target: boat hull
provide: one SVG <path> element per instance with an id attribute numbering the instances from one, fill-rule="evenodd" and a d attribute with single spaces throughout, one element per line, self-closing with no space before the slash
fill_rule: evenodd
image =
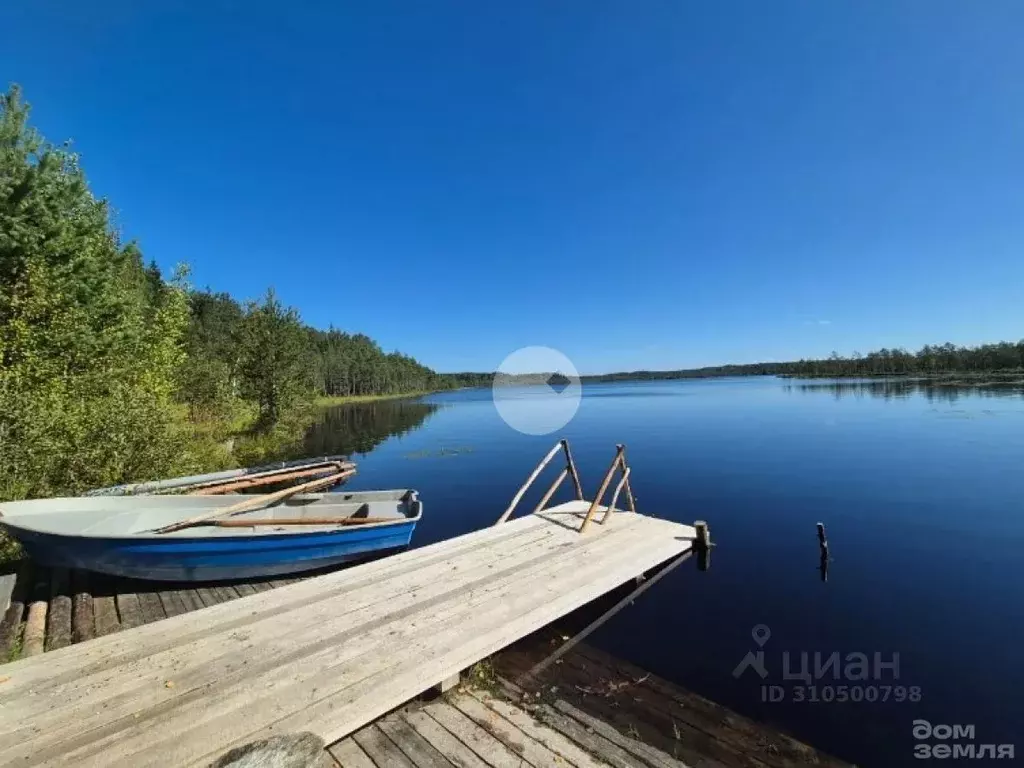
<path id="1" fill-rule="evenodd" d="M 351 527 L 305 533 L 290 533 L 246 536 L 139 538 L 88 538 L 19 529 L 17 536 L 30 558 L 45 565 L 85 569 L 122 577 L 164 581 L 211 581 L 280 576 L 338 565 L 380 554 L 386 554 L 408 546 L 417 521 L 411 520 L 381 526 Z"/>

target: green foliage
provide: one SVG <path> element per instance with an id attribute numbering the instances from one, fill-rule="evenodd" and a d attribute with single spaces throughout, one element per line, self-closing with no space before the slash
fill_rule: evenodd
<path id="1" fill-rule="evenodd" d="M 362 334 L 351 335 L 332 328 L 327 331 L 309 329 L 310 343 L 315 353 L 313 359 L 318 391 L 323 395 L 344 397 L 402 393 L 440 389 L 438 375 L 412 358 L 398 352 L 384 353 L 373 340 Z"/>
<path id="2" fill-rule="evenodd" d="M 242 395 L 254 401 L 259 406 L 261 422 L 270 425 L 276 424 L 281 414 L 312 393 L 306 332 L 295 309 L 283 307 L 271 287 L 261 302 L 249 302 L 238 325 L 237 343 L 239 379 Z"/>
<path id="3" fill-rule="evenodd" d="M 250 463 L 297 450 L 311 421 L 314 396 L 368 396 L 434 389 L 444 384 L 434 372 L 401 353 L 385 353 L 367 336 L 304 326 L 295 310 L 283 306 L 271 289 L 262 300 L 242 306 L 228 294 L 190 290 L 183 272 L 168 281 L 133 242 L 123 243 L 113 227 L 107 201 L 94 197 L 71 147 L 48 144 L 28 123 L 29 110 L 15 86 L 0 98 L 0 500 L 78 493 L 88 488 Z"/>
<path id="4" fill-rule="evenodd" d="M 145 268 L 135 244 L 122 244 L 110 224 L 107 203 L 92 196 L 74 153 L 46 143 L 27 124 L 28 110 L 15 87 L 0 99 L 0 497 L 17 498 L 76 492 L 88 487 L 172 472 L 182 459 L 186 432 L 181 428 L 173 398 L 177 373 L 184 359 L 180 341 L 188 323 L 188 298 L 181 283 L 165 283 Z"/>

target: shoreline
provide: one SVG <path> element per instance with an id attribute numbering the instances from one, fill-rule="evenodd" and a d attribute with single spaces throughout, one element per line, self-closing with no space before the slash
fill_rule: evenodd
<path id="1" fill-rule="evenodd" d="M 389 394 L 367 395 L 333 396 L 319 396 L 313 402 L 317 408 L 328 408 L 343 405 L 365 403 L 387 400 L 406 399 L 413 399 L 436 393 L 442 390 L 430 390 L 414 392 Z"/>

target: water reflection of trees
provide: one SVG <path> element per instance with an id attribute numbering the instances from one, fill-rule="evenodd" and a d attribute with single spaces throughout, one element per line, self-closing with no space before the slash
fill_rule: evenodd
<path id="1" fill-rule="evenodd" d="M 998 398 L 1017 397 L 1024 398 L 1024 380 L 1004 381 L 980 381 L 976 382 L 920 379 L 879 379 L 854 381 L 818 381 L 785 385 L 787 390 L 795 390 L 804 393 L 828 393 L 837 399 L 867 396 L 889 400 L 906 398 L 917 395 L 923 396 L 930 402 L 943 402 L 954 403 L 964 396 Z"/>
<path id="2" fill-rule="evenodd" d="M 429 416 L 439 408 L 437 404 L 414 401 L 385 400 L 377 402 L 343 405 L 325 409 L 319 422 L 310 427 L 305 439 L 304 449 L 305 455 L 322 455 L 368 453 L 389 437 L 403 435 L 421 427 Z"/>

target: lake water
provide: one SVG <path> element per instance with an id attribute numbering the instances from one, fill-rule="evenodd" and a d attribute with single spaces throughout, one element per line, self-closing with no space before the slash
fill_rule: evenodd
<path id="1" fill-rule="evenodd" d="M 574 419 L 554 436 L 521 435 L 501 421 L 488 389 L 443 393 L 412 402 L 382 402 L 334 409 L 309 433 L 308 452 L 364 452 L 352 489 L 411 487 L 421 492 L 426 512 L 413 540 L 416 547 L 490 525 L 557 437 L 569 438 L 589 498 L 594 493 L 619 441 L 626 444 L 639 511 L 688 523 L 705 518 L 716 542 L 710 571 L 700 574 L 692 562 L 678 568 L 590 638 L 592 643 L 749 716 L 772 723 L 828 752 L 863 765 L 914 765 L 912 720 L 976 726 L 975 743 L 1012 743 L 1024 730 L 1024 575 L 1024 397 L 1018 387 L 933 387 L 904 382 L 803 382 L 766 378 L 589 385 Z M 842 678 L 786 679 L 785 654 L 795 676 L 805 653 L 813 677 L 815 653 L 824 662 L 838 652 Z M 815 522 L 825 522 L 832 551 L 827 583 L 820 577 Z M 762 650 L 764 680 L 754 667 L 733 675 L 748 653 Z M 848 695 L 877 701 L 823 701 L 844 684 Z M 547 474 L 521 508 L 527 513 L 549 483 Z M 876 653 L 884 663 L 898 655 L 898 680 L 891 669 L 875 670 Z M 751 635 L 756 624 L 771 633 L 761 648 Z M 870 669 L 864 670 L 850 654 L 866 654 Z"/>

